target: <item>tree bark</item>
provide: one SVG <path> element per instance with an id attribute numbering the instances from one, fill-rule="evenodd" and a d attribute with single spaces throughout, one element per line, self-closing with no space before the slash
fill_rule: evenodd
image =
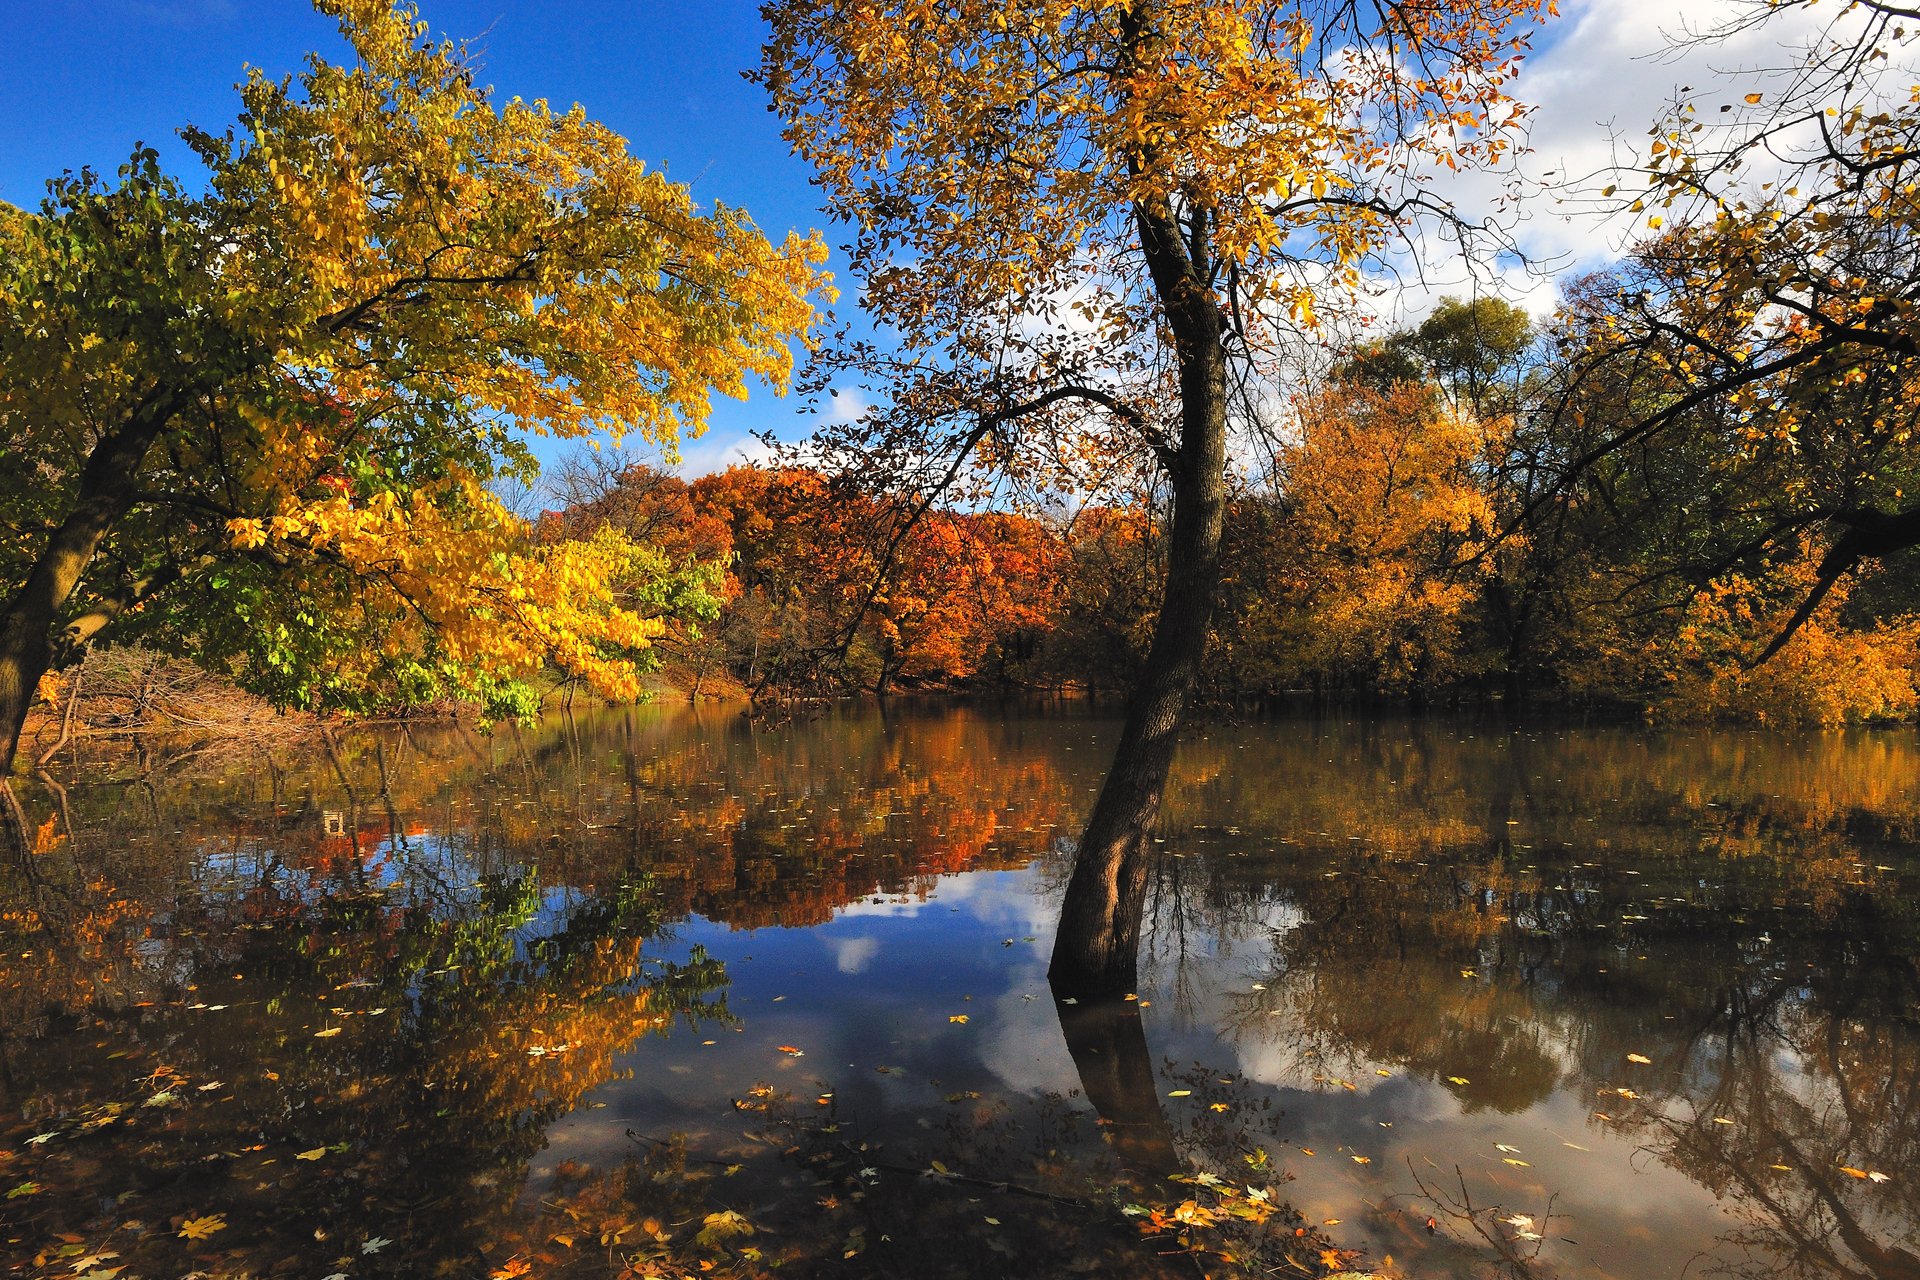
<path id="1" fill-rule="evenodd" d="M 1135 210 L 1143 249 L 1173 337 L 1179 374 L 1180 443 L 1161 452 L 1173 485 L 1173 509 L 1166 580 L 1151 647 L 1126 717 L 1114 759 L 1079 844 L 1063 904 L 1049 975 L 1056 995 L 1088 998 L 1125 993 L 1134 987 L 1150 860 L 1151 832 L 1161 804 L 1186 706 L 1199 677 L 1217 596 L 1226 496 L 1226 360 L 1221 312 L 1206 280 L 1204 211 L 1188 216 L 1199 220 L 1189 240 L 1170 208 Z"/>
<path id="2" fill-rule="evenodd" d="M 0 778 L 12 771 L 24 723 L 39 680 L 53 662 L 61 614 L 103 539 L 133 505 L 140 465 L 174 411 L 175 397 L 156 393 L 139 406 L 124 423 L 97 443 L 83 468 L 72 509 L 53 534 L 0 617 Z"/>

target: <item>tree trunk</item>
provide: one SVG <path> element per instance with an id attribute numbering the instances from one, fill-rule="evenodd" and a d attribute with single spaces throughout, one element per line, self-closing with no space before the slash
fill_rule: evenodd
<path id="1" fill-rule="evenodd" d="M 49 668 L 55 656 L 55 632 L 65 607 L 101 541 L 132 505 L 141 462 L 173 411 L 173 397 L 156 395 L 143 404 L 123 425 L 96 444 L 83 469 L 72 509 L 50 538 L 23 583 L 0 615 L 0 778 L 11 773 L 25 720 L 40 678 Z"/>
<path id="2" fill-rule="evenodd" d="M 1187 703 L 1200 673 L 1217 593 L 1226 498 L 1226 367 L 1221 314 L 1205 280 L 1205 262 L 1191 259 L 1189 247 L 1204 245 L 1203 233 L 1185 242 L 1170 211 L 1136 210 L 1143 246 L 1173 335 L 1179 371 L 1181 430 L 1179 446 L 1162 451 L 1174 491 L 1166 580 L 1152 644 L 1129 708 L 1115 756 L 1080 842 L 1063 904 L 1049 975 L 1056 994 L 1087 998 L 1131 992 L 1137 980 L 1137 957 L 1150 861 L 1151 831 L 1160 807 Z"/>

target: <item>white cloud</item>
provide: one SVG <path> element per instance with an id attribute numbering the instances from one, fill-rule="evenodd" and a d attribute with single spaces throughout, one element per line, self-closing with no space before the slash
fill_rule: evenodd
<path id="1" fill-rule="evenodd" d="M 869 966 L 880 950 L 880 939 L 869 936 L 848 938 L 826 938 L 826 944 L 833 953 L 839 972 L 852 975 L 863 973 Z"/>
<path id="2" fill-rule="evenodd" d="M 750 434 L 712 431 L 698 439 L 681 443 L 681 463 L 677 469 L 682 477 L 688 480 L 722 471 L 733 465 L 748 464 L 763 461 L 771 456 L 772 451 L 759 437 Z"/>

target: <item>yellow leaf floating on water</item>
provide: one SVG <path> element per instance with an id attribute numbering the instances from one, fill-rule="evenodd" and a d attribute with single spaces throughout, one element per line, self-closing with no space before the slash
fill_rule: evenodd
<path id="1" fill-rule="evenodd" d="M 178 1231 L 179 1237 L 190 1240 L 204 1240 L 221 1230 L 225 1229 L 227 1225 L 222 1214 L 213 1214 L 196 1218 L 189 1218 L 183 1221 Z"/>
<path id="2" fill-rule="evenodd" d="M 332 1027 L 321 1030 L 315 1033 L 315 1038 L 324 1038 L 339 1035 L 343 1029 L 338 1027 Z"/>
<path id="3" fill-rule="evenodd" d="M 1227 1112 L 1230 1108 L 1229 1104 L 1223 1103 L 1215 1103 L 1210 1105 L 1210 1110 L 1217 1112 Z"/>
<path id="4" fill-rule="evenodd" d="M 1840 1171 L 1849 1176 L 1859 1179 L 1866 1179 L 1868 1175 L 1867 1171 L 1848 1166 L 1841 1166 Z"/>
<path id="5" fill-rule="evenodd" d="M 298 1153 L 295 1159 L 303 1161 L 317 1161 L 324 1157 L 327 1151 L 326 1147 L 320 1147 Z"/>
<path id="6" fill-rule="evenodd" d="M 1370 1158 L 1362 1155 L 1352 1155 L 1353 1162 L 1364 1165 L 1372 1163 Z"/>
<path id="7" fill-rule="evenodd" d="M 1508 1165 L 1518 1167 L 1528 1168 L 1532 1167 L 1528 1162 L 1507 1156 L 1502 1162 Z"/>
<path id="8" fill-rule="evenodd" d="M 1627 1055 L 1627 1061 L 1638 1064 L 1651 1065 L 1651 1059 L 1641 1054 L 1635 1053 L 1631 1053 Z"/>
<path id="9" fill-rule="evenodd" d="M 1449 1083 L 1460 1086 L 1467 1086 L 1470 1082 L 1468 1079 L 1460 1076 L 1449 1076 L 1445 1078 Z"/>
<path id="10" fill-rule="evenodd" d="M 1192 1091 L 1188 1089 L 1179 1089 L 1168 1092 L 1168 1097 L 1185 1097 L 1190 1096 Z"/>
<path id="11" fill-rule="evenodd" d="M 956 1024 L 966 1024 L 969 1020 L 969 1015 L 961 1014 L 949 1016 L 949 1022 Z"/>

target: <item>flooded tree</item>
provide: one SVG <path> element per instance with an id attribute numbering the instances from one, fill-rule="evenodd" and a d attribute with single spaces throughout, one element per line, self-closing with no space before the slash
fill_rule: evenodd
<path id="1" fill-rule="evenodd" d="M 926 504 L 958 486 L 985 494 L 999 477 L 1032 494 L 1085 488 L 1102 470 L 1155 468 L 1173 494 L 1167 570 L 1152 637 L 1109 774 L 1082 836 L 1059 927 L 1054 974 L 1063 991 L 1120 993 L 1133 985 L 1149 845 L 1185 707 L 1201 671 L 1221 570 L 1229 431 L 1237 412 L 1233 388 L 1273 370 L 1283 331 L 1307 326 L 1423 216 L 1446 211 L 1428 185 L 1436 169 L 1499 161 L 1521 113 L 1500 92 L 1544 5 L 1531 0 L 1468 0 L 1440 5 L 1277 5 L 1258 0 L 1112 6 L 1041 0 L 1013 6 L 974 0 L 954 6 L 772 3 L 764 10 L 774 29 L 760 72 L 795 146 L 817 169 L 832 211 L 855 226 L 854 265 L 867 307 L 899 343 L 843 343 L 817 369 L 818 380 L 868 378 L 883 403 L 859 421 L 825 429 L 815 442 L 846 465 Z"/>

